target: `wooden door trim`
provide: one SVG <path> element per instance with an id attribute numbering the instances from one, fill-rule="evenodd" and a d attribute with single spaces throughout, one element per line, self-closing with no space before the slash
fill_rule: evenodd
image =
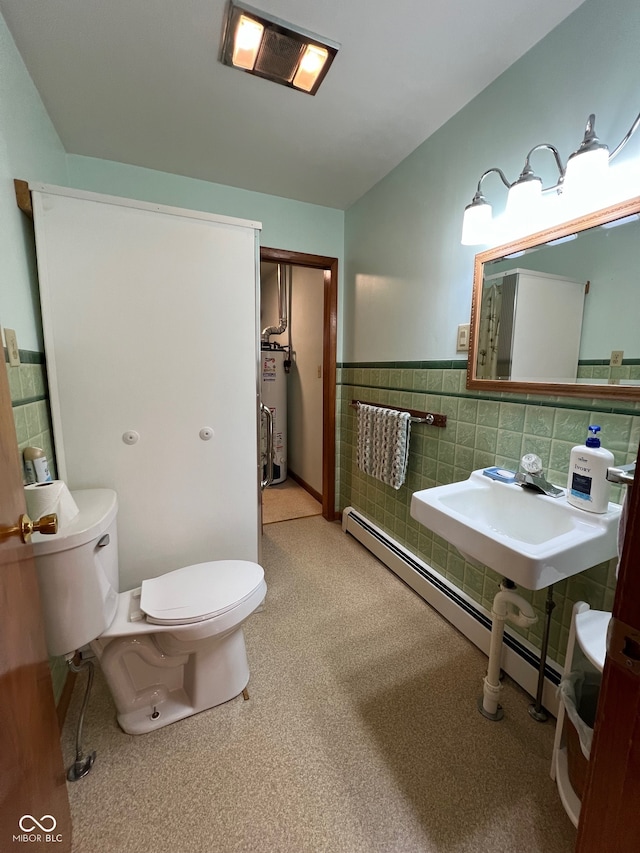
<path id="1" fill-rule="evenodd" d="M 322 514 L 325 519 L 333 521 L 338 517 L 335 508 L 336 415 L 336 372 L 337 324 L 338 258 L 323 256 L 265 247 L 260 248 L 260 260 L 264 262 L 281 263 L 323 270 L 324 274 L 323 358 L 323 424 L 322 457 Z"/>

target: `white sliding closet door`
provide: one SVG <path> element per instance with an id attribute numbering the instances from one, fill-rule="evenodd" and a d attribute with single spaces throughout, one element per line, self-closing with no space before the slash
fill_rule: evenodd
<path id="1" fill-rule="evenodd" d="M 71 489 L 109 487 L 117 491 L 121 590 L 137 586 L 141 580 L 196 562 L 230 558 L 257 560 L 259 545 L 258 382 L 259 348 L 257 270 L 259 224 L 53 187 L 32 188 L 45 343 L 59 475 Z"/>

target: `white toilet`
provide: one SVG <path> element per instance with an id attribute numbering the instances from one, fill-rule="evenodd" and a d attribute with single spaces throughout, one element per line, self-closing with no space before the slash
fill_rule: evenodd
<path id="1" fill-rule="evenodd" d="M 49 654 L 66 656 L 89 643 L 98 658 L 116 704 L 118 721 L 125 733 L 143 734 L 224 702 L 241 693 L 250 679 L 242 624 L 263 601 L 267 590 L 262 567 L 252 562 L 236 560 L 208 562 L 182 568 L 143 582 L 141 589 L 118 593 L 117 495 L 107 488 L 72 492 L 80 511 L 74 520 L 54 536 L 33 535 L 33 540 Z"/>

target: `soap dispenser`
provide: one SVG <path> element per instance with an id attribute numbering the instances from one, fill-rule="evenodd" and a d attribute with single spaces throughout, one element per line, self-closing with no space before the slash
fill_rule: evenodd
<path id="1" fill-rule="evenodd" d="M 571 451 L 567 489 L 567 501 L 577 507 L 593 513 L 605 513 L 608 509 L 610 483 L 606 478 L 607 468 L 613 465 L 614 457 L 610 451 L 602 448 L 598 434 L 601 430 L 600 426 L 591 424 L 585 444 L 574 447 Z"/>

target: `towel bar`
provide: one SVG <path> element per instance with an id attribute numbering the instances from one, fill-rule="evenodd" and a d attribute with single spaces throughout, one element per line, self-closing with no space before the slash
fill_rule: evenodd
<path id="1" fill-rule="evenodd" d="M 447 420 L 447 416 L 442 414 L 437 414 L 416 410 L 386 405 L 353 399 L 350 404 L 353 408 L 357 408 L 360 404 L 365 405 L 369 405 L 384 409 L 407 412 L 411 415 L 411 423 L 423 423 L 438 427 L 446 427 Z"/>

